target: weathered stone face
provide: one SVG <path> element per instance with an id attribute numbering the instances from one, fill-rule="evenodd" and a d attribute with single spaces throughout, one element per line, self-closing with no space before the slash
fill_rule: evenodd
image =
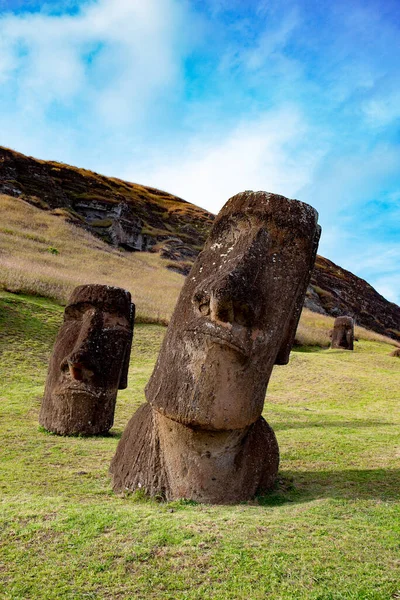
<path id="1" fill-rule="evenodd" d="M 39 417 L 39 421 L 45 428 L 58 434 L 67 435 L 79 433 L 89 435 L 104 433 L 110 429 L 113 422 L 117 391 L 126 387 L 133 330 L 134 307 L 129 293 L 121 288 L 99 285 L 84 285 L 75 289 L 65 310 L 64 321 L 57 338 L 50 362 L 44 397 Z"/>
<path id="2" fill-rule="evenodd" d="M 170 418 L 188 425 L 210 429 L 240 429 L 253 423 L 261 413 L 268 380 L 275 362 L 286 363 L 292 344 L 305 293 L 304 283 L 309 277 L 316 251 L 315 239 L 319 237 L 316 211 L 307 205 L 275 195 L 259 192 L 238 194 L 229 201 L 218 216 L 205 248 L 196 261 L 181 293 L 153 374 L 146 389 L 146 397 L 155 409 Z"/>
<path id="3" fill-rule="evenodd" d="M 352 317 L 346 316 L 336 317 L 334 324 L 334 328 L 332 332 L 332 338 L 331 347 L 337 349 L 354 350 L 354 321 Z"/>
<path id="4" fill-rule="evenodd" d="M 245 192 L 230 199 L 219 214 L 203 251 L 197 259 L 185 283 L 169 326 L 157 363 L 146 390 L 147 403 L 135 413 L 124 432 L 111 465 L 115 490 L 143 488 L 152 495 L 162 494 L 168 500 L 184 497 L 211 503 L 230 503 L 246 500 L 271 488 L 276 478 L 279 461 L 278 445 L 273 431 L 261 416 L 266 389 L 274 363 L 286 364 L 289 355 L 314 261 L 320 233 L 316 211 L 306 204 L 263 192 Z"/>

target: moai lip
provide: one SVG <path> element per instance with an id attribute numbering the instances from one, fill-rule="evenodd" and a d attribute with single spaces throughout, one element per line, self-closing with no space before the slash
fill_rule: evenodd
<path id="1" fill-rule="evenodd" d="M 186 280 L 167 331 L 155 368 L 146 389 L 147 404 L 133 416 L 123 435 L 111 465 L 115 490 L 142 487 L 152 494 L 163 494 L 168 500 L 184 497 L 205 502 L 229 503 L 247 499 L 273 486 L 279 463 L 279 450 L 273 431 L 261 416 L 267 386 L 274 364 L 287 364 L 315 258 L 320 234 L 316 211 L 309 205 L 277 195 L 264 192 L 243 192 L 230 199 L 218 215 L 208 239 Z"/>
<path id="2" fill-rule="evenodd" d="M 77 287 L 73 292 L 64 313 L 64 321 L 59 331 L 51 356 L 45 390 L 39 417 L 39 423 L 48 430 L 61 435 L 94 435 L 107 433 L 113 424 L 116 400 L 118 389 L 126 389 L 134 322 L 134 305 L 131 301 L 131 294 L 124 289 L 103 285 L 92 284 Z"/>
<path id="3" fill-rule="evenodd" d="M 348 316 L 342 316 L 336 318 L 334 322 L 334 327 L 332 332 L 332 336 L 331 347 L 334 349 L 339 349 L 354 350 L 354 321 L 352 317 Z"/>

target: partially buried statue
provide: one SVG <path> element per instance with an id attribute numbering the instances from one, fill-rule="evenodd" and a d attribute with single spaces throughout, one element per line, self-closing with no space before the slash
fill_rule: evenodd
<path id="1" fill-rule="evenodd" d="M 331 348 L 335 349 L 339 349 L 354 350 L 354 321 L 352 317 L 348 316 L 342 316 L 336 318 L 334 322 L 334 327 L 331 333 L 332 339 L 331 344 Z"/>
<path id="2" fill-rule="evenodd" d="M 206 244 L 186 280 L 168 329 L 153 373 L 146 389 L 147 403 L 141 406 L 127 425 L 111 464 L 115 491 L 143 489 L 151 495 L 159 495 L 169 500 L 184 498 L 210 503 L 231 503 L 247 500 L 271 488 L 276 478 L 279 460 L 279 449 L 273 430 L 261 416 L 267 385 L 274 364 L 287 364 L 316 253 L 320 231 L 315 210 L 307 204 L 269 193 L 248 191 L 238 194 L 229 200 L 218 215 Z"/>
<path id="3" fill-rule="evenodd" d="M 50 361 L 44 396 L 39 417 L 40 424 L 48 430 L 61 435 L 71 435 L 75 434 L 94 435 L 107 433 L 113 424 L 117 390 L 127 388 L 127 377 L 133 332 L 134 310 L 130 293 L 121 288 L 94 284 L 80 286 L 75 289 L 65 310 L 64 322 L 58 334 Z"/>

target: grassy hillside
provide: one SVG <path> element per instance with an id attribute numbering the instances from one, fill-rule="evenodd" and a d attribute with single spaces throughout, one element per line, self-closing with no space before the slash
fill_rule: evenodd
<path id="1" fill-rule="evenodd" d="M 124 287 L 129 290 L 136 305 L 137 322 L 168 323 L 184 280 L 182 276 L 165 268 L 166 261 L 157 254 L 127 252 L 111 247 L 90 233 L 68 221 L 68 215 L 60 214 L 60 209 L 50 212 L 45 212 L 23 201 L 4 195 L 0 195 L 0 210 L 2 217 L 0 228 L 0 288 L 13 292 L 32 294 L 54 299 L 64 305 L 74 287 L 83 283 L 100 283 Z M 297 335 L 297 344 L 329 346 L 329 332 L 333 325 L 333 319 L 304 309 Z M 361 338 L 376 340 L 387 339 L 377 334 L 358 328 L 357 333 Z"/>
<path id="2" fill-rule="evenodd" d="M 13 197 L 21 214 L 21 221 L 26 220 L 23 213 L 28 202 L 41 210 L 35 217 L 39 228 L 42 214 L 53 214 L 78 225 L 112 247 L 133 251 L 159 253 L 165 260 L 162 264 L 166 267 L 187 276 L 195 257 L 202 248 L 212 225 L 214 215 L 168 192 L 106 176 L 84 169 L 52 161 L 46 161 L 26 156 L 13 150 L 0 146 L 0 192 Z M 386 335 L 400 342 L 400 307 L 386 300 L 365 281 L 323 257 L 317 256 L 305 300 L 305 306 L 313 311 L 332 316 L 347 315 L 354 316 L 358 324 L 381 334 Z M 49 247 L 58 246 L 51 239 Z"/>
<path id="3" fill-rule="evenodd" d="M 61 208 L 67 211 L 101 237 L 111 242 L 110 233 L 111 222 L 107 223 L 117 205 L 125 205 L 128 209 L 129 219 L 140 220 L 140 228 L 150 245 L 160 243 L 167 238 L 178 237 L 182 241 L 200 250 L 209 231 L 214 216 L 207 211 L 170 193 L 150 187 L 101 175 L 92 171 L 52 161 L 46 161 L 26 156 L 13 150 L 0 146 L 0 192 L 24 199 L 44 210 Z M 95 205 L 101 205 L 103 217 L 92 219 L 86 211 Z"/>
<path id="4" fill-rule="evenodd" d="M 122 431 L 134 410 L 144 399 L 143 389 L 150 375 L 165 328 L 157 325 L 136 325 L 129 388 L 119 393 L 115 425 L 109 437 L 89 438 L 62 438 L 40 431 L 37 420 L 50 349 L 62 317 L 62 307 L 48 300 L 0 292 L 0 400 L 2 408 L 1 536 L 0 597 L 10 599 L 174 599 L 369 600 L 387 600 L 400 597 L 399 541 L 400 537 L 400 418 L 397 393 L 400 387 L 400 360 L 389 356 L 391 346 L 382 342 L 360 340 L 354 353 L 339 351 L 293 352 L 288 366 L 275 367 L 268 391 L 264 414 L 277 434 L 281 452 L 280 481 L 275 493 L 254 502 L 228 507 L 179 502 L 160 504 L 138 496 L 114 496 L 106 472 Z"/>
<path id="5" fill-rule="evenodd" d="M 165 268 L 165 261 L 156 254 L 146 253 L 133 253 L 113 248 L 81 228 L 68 221 L 68 215 L 60 215 L 60 209 L 50 212 L 45 212 L 23 201 L 0 194 L 0 211 L 2 215 L 0 227 L 0 286 L 10 291 L 29 293 L 52 298 L 64 304 L 75 286 L 85 283 L 100 283 L 119 286 L 129 290 L 136 304 L 138 320 L 164 322 L 168 320 L 173 309 L 183 281 L 182 276 Z"/>

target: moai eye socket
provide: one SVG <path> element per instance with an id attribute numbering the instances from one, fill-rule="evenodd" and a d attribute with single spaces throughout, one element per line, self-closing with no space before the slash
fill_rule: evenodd
<path id="1" fill-rule="evenodd" d="M 234 312 L 232 300 L 228 297 L 223 296 L 216 299 L 214 304 L 215 308 L 215 316 L 217 320 L 223 323 L 234 323 Z"/>
<path id="2" fill-rule="evenodd" d="M 248 304 L 241 302 L 234 302 L 234 320 L 237 324 L 242 326 L 247 327 L 251 326 L 254 320 L 252 308 Z"/>
<path id="3" fill-rule="evenodd" d="M 92 303 L 86 302 L 80 302 L 75 304 L 67 306 L 64 312 L 64 321 L 78 321 L 82 320 L 85 315 L 89 311 L 95 312 L 95 307 Z"/>

